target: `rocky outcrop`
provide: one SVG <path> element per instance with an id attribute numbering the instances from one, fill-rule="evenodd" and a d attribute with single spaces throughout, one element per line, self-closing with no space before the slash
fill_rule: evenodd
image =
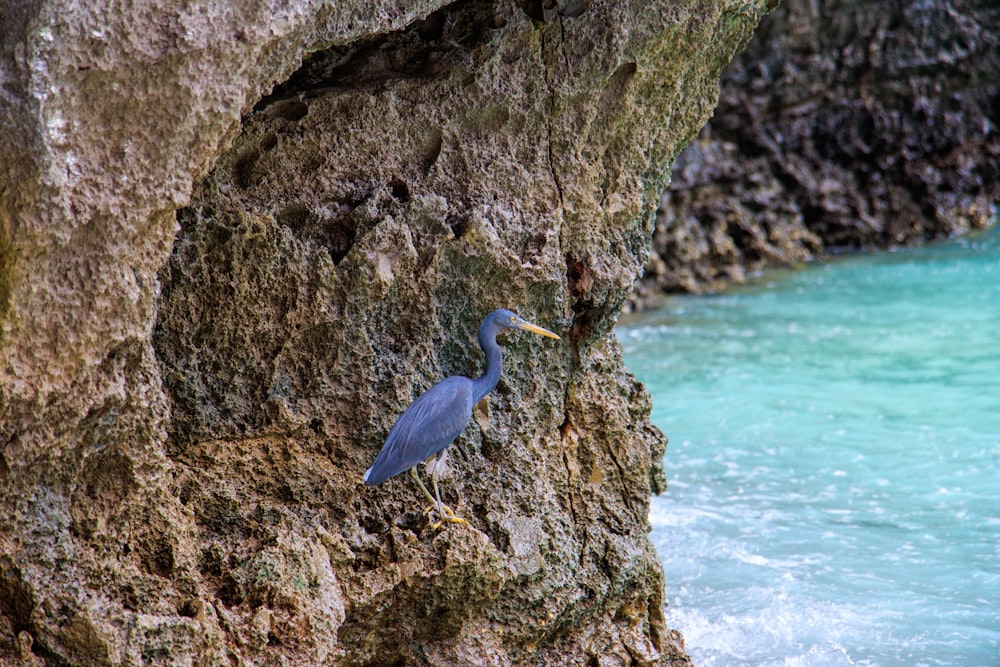
<path id="1" fill-rule="evenodd" d="M 0 179 L 0 651 L 5 661 L 54 665 L 209 664 L 686 664 L 680 637 L 664 626 L 661 571 L 646 532 L 649 494 L 662 489 L 663 436 L 648 422 L 649 397 L 624 367 L 611 330 L 643 261 L 668 163 L 711 113 L 721 68 L 755 26 L 766 3 L 689 1 L 664 4 L 489 2 L 272 3 L 244 2 L 117 4 L 67 1 L 5 4 L 0 42 L 3 170 Z M 452 449 L 445 500 L 472 525 L 434 530 L 423 515 L 420 496 L 404 478 L 366 489 L 360 479 L 395 418 L 414 396 L 444 375 L 480 371 L 473 335 L 483 314 L 503 305 L 565 335 L 563 341 L 508 335 L 505 378 Z"/>
<path id="2" fill-rule="evenodd" d="M 993 2 L 950 3 L 917 1 L 890 4 L 861 0 L 839 0 L 804 3 L 787 2 L 764 20 L 751 43 L 724 72 L 719 106 L 712 121 L 679 157 L 657 219 L 654 249 L 635 300 L 640 305 L 663 291 L 704 291 L 742 280 L 765 265 L 792 264 L 840 252 L 906 245 L 986 226 L 995 214 L 1000 188 L 1000 57 L 996 45 L 996 26 L 1000 24 L 1000 6 Z"/>

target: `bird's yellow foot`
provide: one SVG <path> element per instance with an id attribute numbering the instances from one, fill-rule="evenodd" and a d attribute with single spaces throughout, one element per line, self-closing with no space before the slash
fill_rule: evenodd
<path id="1" fill-rule="evenodd" d="M 469 525 L 467 521 L 460 517 L 459 517 L 452 514 L 443 516 L 437 523 L 433 524 L 432 529 L 436 530 L 440 528 L 444 523 L 454 523 L 458 524 Z"/>
<path id="2" fill-rule="evenodd" d="M 432 525 L 432 529 L 436 530 L 441 527 L 444 523 L 452 523 L 468 525 L 468 523 L 465 519 L 458 517 L 450 507 L 442 504 L 439 514 L 439 520 Z M 429 516 L 432 512 L 437 512 L 439 508 L 435 505 L 430 505 L 423 512 Z"/>

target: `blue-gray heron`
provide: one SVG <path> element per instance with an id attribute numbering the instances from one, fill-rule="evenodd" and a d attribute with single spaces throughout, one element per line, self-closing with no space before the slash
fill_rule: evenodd
<path id="1" fill-rule="evenodd" d="M 452 376 L 436 384 L 416 399 L 405 411 L 392 428 L 383 447 L 363 478 L 366 485 L 376 485 L 402 472 L 408 470 L 432 506 L 437 508 L 439 519 L 435 527 L 444 522 L 466 523 L 442 503 L 438 486 L 439 466 L 443 459 L 445 450 L 463 431 L 472 414 L 473 407 L 497 385 L 502 372 L 502 350 L 495 337 L 504 329 L 520 329 L 556 339 L 561 337 L 548 330 L 528 322 L 509 310 L 501 309 L 492 312 L 485 317 L 478 331 L 478 342 L 486 357 L 486 372 L 476 380 L 461 376 Z M 430 493 L 419 477 L 416 465 L 425 460 L 430 469 L 434 495 Z"/>

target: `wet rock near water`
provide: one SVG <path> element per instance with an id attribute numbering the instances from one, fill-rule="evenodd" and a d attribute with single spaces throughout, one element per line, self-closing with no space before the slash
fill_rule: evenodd
<path id="1" fill-rule="evenodd" d="M 995 214 L 1000 194 L 1000 52 L 996 47 L 996 26 L 1000 24 L 1000 6 L 986 1 L 949 3 L 914 1 L 892 4 L 854 0 L 785 4 L 763 20 L 751 43 L 724 72 L 720 103 L 712 120 L 675 162 L 672 183 L 662 198 L 654 235 L 654 250 L 632 304 L 654 303 L 662 292 L 717 290 L 773 264 L 793 264 L 838 253 L 914 244 L 986 226 Z"/>

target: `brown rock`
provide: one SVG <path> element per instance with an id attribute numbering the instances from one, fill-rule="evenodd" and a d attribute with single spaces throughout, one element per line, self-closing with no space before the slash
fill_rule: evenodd
<path id="1" fill-rule="evenodd" d="M 626 370 L 611 331 L 647 250 L 651 213 L 670 160 L 704 121 L 715 102 L 718 71 L 758 21 L 764 3 L 484 3 L 220 3 L 111 6 L 69 1 L 6 5 L 0 50 L 3 73 L 0 193 L 0 481 L 0 657 L 14 659 L 25 646 L 51 664 L 648 664 L 686 664 L 680 637 L 663 625 L 662 573 L 646 533 L 649 493 L 662 489 L 663 436 L 648 423 L 649 397 Z M 452 449 L 445 498 L 472 526 L 433 531 L 421 511 L 420 496 L 403 477 L 369 490 L 360 479 L 395 417 L 416 394 L 446 374 L 479 372 L 474 333 L 482 315 L 502 305 L 565 334 L 563 342 L 508 335 L 505 378 Z"/>

